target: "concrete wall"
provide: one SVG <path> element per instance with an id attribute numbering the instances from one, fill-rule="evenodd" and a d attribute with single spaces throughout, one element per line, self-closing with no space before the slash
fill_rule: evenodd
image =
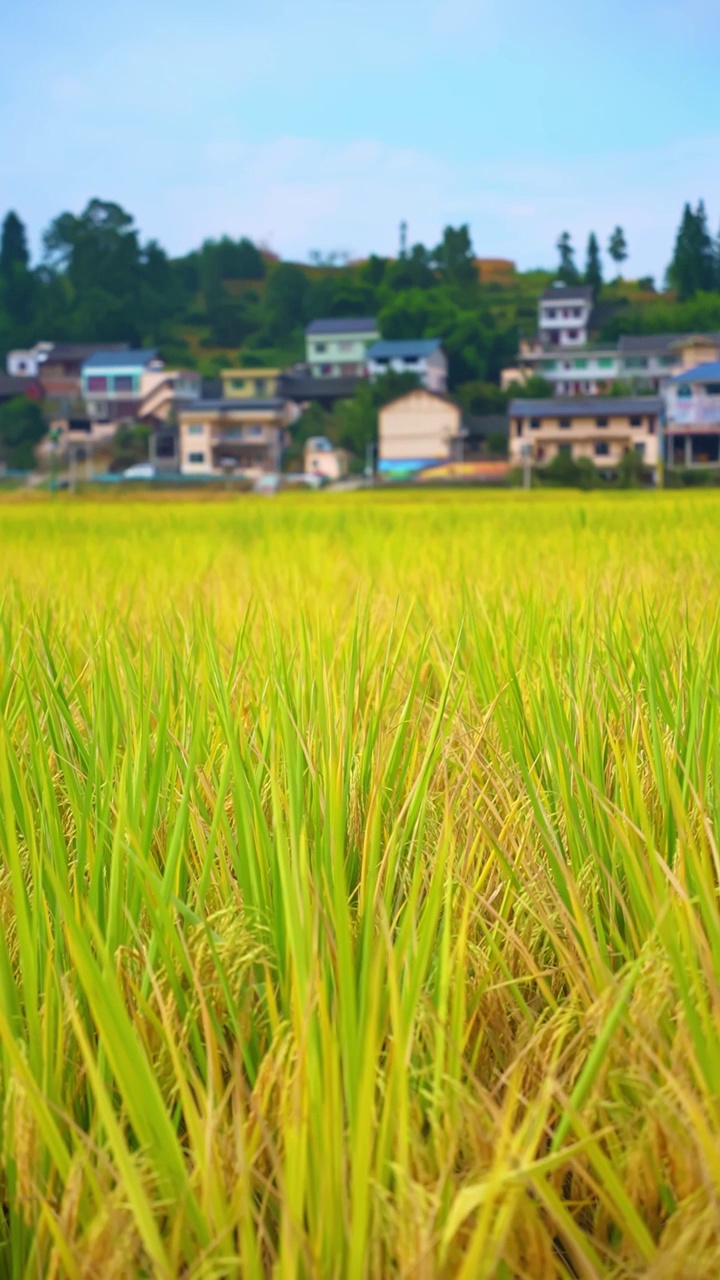
<path id="1" fill-rule="evenodd" d="M 448 460 L 452 457 L 453 439 L 459 434 L 461 426 L 461 412 L 458 406 L 447 400 L 434 396 L 418 388 L 381 409 L 379 416 L 379 463 L 407 460 Z"/>

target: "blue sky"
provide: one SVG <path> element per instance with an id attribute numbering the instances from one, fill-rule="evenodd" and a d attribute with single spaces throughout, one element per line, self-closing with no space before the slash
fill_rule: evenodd
<path id="1" fill-rule="evenodd" d="M 186 251 L 211 234 L 250 235 L 286 256 L 305 257 L 311 249 L 393 253 L 401 218 L 408 220 L 410 240 L 435 244 L 445 223 L 469 222 L 477 254 L 514 258 L 521 267 L 553 264 L 556 235 L 567 228 L 582 251 L 592 228 L 604 243 L 615 222 L 625 227 L 631 251 L 628 272 L 662 276 L 684 200 L 704 197 L 714 232 L 720 225 L 720 118 L 717 89 L 720 4 L 717 0 L 359 0 L 272 0 L 249 6 L 245 1 L 125 0 L 122 6 L 98 5 L 96 0 L 25 0 L 3 24 L 3 73 L 0 93 L 0 209 L 15 207 L 28 225 L 34 246 L 51 217 L 63 209 L 78 211 L 94 195 L 117 200 L 134 214 L 144 235 L 156 237 L 173 253 Z"/>

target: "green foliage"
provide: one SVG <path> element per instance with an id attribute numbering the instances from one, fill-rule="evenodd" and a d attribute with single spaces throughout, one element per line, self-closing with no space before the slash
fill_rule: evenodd
<path id="1" fill-rule="evenodd" d="M 618 466 L 618 476 L 621 487 L 626 488 L 636 488 L 646 481 L 648 471 L 639 452 L 633 448 L 627 448 Z"/>
<path id="2" fill-rule="evenodd" d="M 446 283 L 463 287 L 470 286 L 477 286 L 478 280 L 473 249 L 468 226 L 465 224 L 457 228 L 447 226 L 444 231 L 442 240 L 433 253 L 432 259 Z M 411 262 L 422 246 L 415 246 L 408 261 Z"/>
<path id="3" fill-rule="evenodd" d="M 510 400 L 517 394 L 515 388 L 516 384 L 508 390 L 504 390 L 495 384 L 480 380 L 464 382 L 456 390 L 456 397 L 465 412 L 477 416 L 504 413 Z"/>
<path id="4" fill-rule="evenodd" d="M 699 292 L 713 290 L 718 282 L 714 247 L 708 228 L 704 204 L 701 199 L 695 211 L 686 203 L 676 239 L 673 257 L 667 272 L 669 282 L 676 290 L 680 301 L 691 299 Z"/>
<path id="5" fill-rule="evenodd" d="M 46 433 L 47 426 L 40 407 L 37 402 L 21 396 L 12 399 L 0 406 L 0 458 L 6 465 L 19 470 L 30 470 L 35 466 L 34 448 Z"/>
<path id="6" fill-rule="evenodd" d="M 531 399 L 552 399 L 555 393 L 553 385 L 540 375 L 533 374 L 523 382 L 515 382 L 510 385 L 508 392 L 510 398 Z"/>
<path id="7" fill-rule="evenodd" d="M 587 248 L 584 282 L 592 288 L 594 301 L 598 299 L 603 283 L 602 268 L 599 245 L 596 235 L 593 231 L 589 236 Z"/>
<path id="8" fill-rule="evenodd" d="M 619 272 L 623 262 L 628 258 L 628 247 L 623 229 L 618 224 L 609 237 L 608 246 L 608 253 L 615 263 Z"/>
<path id="9" fill-rule="evenodd" d="M 569 231 L 563 231 L 559 237 L 556 245 L 559 255 L 559 265 L 557 274 L 559 279 L 566 284 L 576 284 L 580 279 L 575 260 L 575 253 Z"/>

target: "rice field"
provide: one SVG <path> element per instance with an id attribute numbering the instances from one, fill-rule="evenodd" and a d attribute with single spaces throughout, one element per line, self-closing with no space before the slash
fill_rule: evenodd
<path id="1" fill-rule="evenodd" d="M 305 495 L 217 502 L 29 502 L 0 504 L 0 1277 L 336 1280 L 525 1280 L 584 1279 L 715 1280 L 720 1273 L 720 495 L 708 494 L 487 494 Z"/>

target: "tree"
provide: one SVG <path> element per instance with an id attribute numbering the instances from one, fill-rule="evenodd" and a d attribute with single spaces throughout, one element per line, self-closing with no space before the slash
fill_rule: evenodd
<path id="1" fill-rule="evenodd" d="M 134 220 L 120 205 L 95 198 L 91 200 L 79 217 L 67 212 L 60 215 L 50 225 L 43 237 L 47 260 L 55 269 L 66 271 L 77 292 L 97 288 L 117 297 L 130 293 L 139 280 L 140 268 L 140 250 Z"/>
<path id="2" fill-rule="evenodd" d="M 511 398 L 530 399 L 552 399 L 555 394 L 553 384 L 537 374 L 532 374 L 523 382 L 513 382 L 508 389 Z"/>
<path id="3" fill-rule="evenodd" d="M 29 254 L 27 246 L 25 227 L 22 222 L 14 211 L 10 211 L 6 216 L 3 223 L 0 244 L 0 275 L 7 281 L 12 280 L 17 268 L 27 271 L 29 264 Z"/>
<path id="4" fill-rule="evenodd" d="M 623 230 L 618 224 L 611 234 L 608 241 L 608 252 L 610 256 L 615 263 L 619 274 L 623 263 L 628 258 L 628 251 L 626 239 Z"/>
<path id="5" fill-rule="evenodd" d="M 596 235 L 593 231 L 589 237 L 587 248 L 584 282 L 593 289 L 593 298 L 596 300 L 600 293 L 603 281 L 599 245 Z"/>
<path id="6" fill-rule="evenodd" d="M 673 257 L 667 272 L 668 280 L 676 290 L 681 301 L 692 298 L 699 291 L 711 291 L 716 283 L 716 269 L 714 248 L 708 228 L 704 203 L 701 199 L 695 211 L 686 203 L 676 238 Z"/>
<path id="7" fill-rule="evenodd" d="M 269 317 L 271 331 L 276 338 L 285 339 L 297 328 L 306 322 L 306 301 L 308 290 L 308 280 L 301 268 L 293 264 L 283 263 L 272 272 L 268 280 L 265 293 L 265 302 Z"/>
<path id="8" fill-rule="evenodd" d="M 22 470 L 31 470 L 34 465 L 34 447 L 44 436 L 47 428 L 40 405 L 36 402 L 21 395 L 8 401 L 0 407 L 0 456 L 9 466 Z"/>
<path id="9" fill-rule="evenodd" d="M 464 224 L 456 229 L 448 225 L 444 231 L 442 240 L 433 253 L 432 260 L 443 276 L 445 282 L 461 286 L 476 285 L 478 281 L 473 249 L 468 225 Z"/>
<path id="10" fill-rule="evenodd" d="M 572 284 L 577 283 L 579 276 L 575 261 L 575 253 L 569 231 L 563 231 L 560 236 L 556 245 L 560 258 L 558 273 L 559 279 L 566 284 Z"/>

